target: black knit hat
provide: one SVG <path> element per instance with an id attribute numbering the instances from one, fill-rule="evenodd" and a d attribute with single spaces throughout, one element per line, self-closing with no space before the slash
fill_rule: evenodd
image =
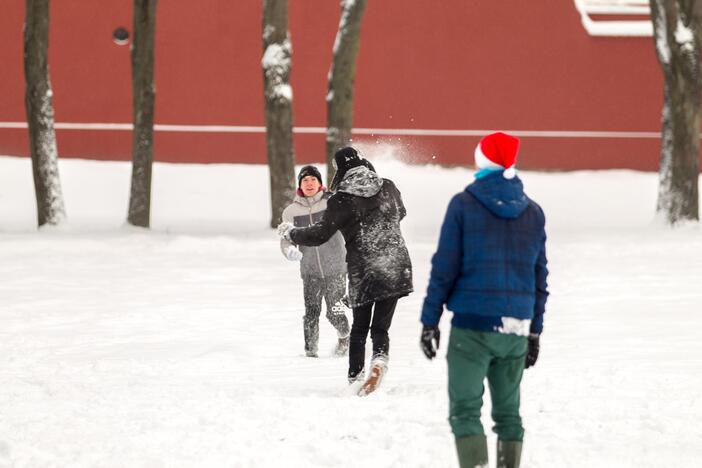
<path id="1" fill-rule="evenodd" d="M 362 159 L 355 148 L 351 147 L 344 147 L 336 152 L 334 156 L 334 160 L 336 164 L 336 170 L 339 172 L 345 172 L 350 169 L 358 166 L 362 165 Z"/>
<path id="2" fill-rule="evenodd" d="M 322 177 L 320 172 L 316 167 L 311 165 L 306 166 L 302 167 L 298 175 L 298 188 L 300 188 L 301 184 L 303 178 L 310 176 L 316 177 L 321 185 L 323 185 Z"/>
<path id="3" fill-rule="evenodd" d="M 336 172 L 331 184 L 331 189 L 336 190 L 339 184 L 343 179 L 347 171 L 355 167 L 366 165 L 367 168 L 369 163 L 361 157 L 356 149 L 352 147 L 344 147 L 336 152 L 334 156 L 334 163 L 336 167 Z"/>

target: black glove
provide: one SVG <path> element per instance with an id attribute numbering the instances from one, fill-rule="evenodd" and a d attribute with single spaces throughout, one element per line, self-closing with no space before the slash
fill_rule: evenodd
<path id="1" fill-rule="evenodd" d="M 525 368 L 528 368 L 535 365 L 536 361 L 537 361 L 540 347 L 539 342 L 539 335 L 531 333 L 528 338 L 528 351 L 527 349 Z"/>
<path id="2" fill-rule="evenodd" d="M 434 326 L 424 325 L 423 328 L 420 339 L 420 345 L 422 350 L 426 356 L 430 360 L 434 358 L 439 347 L 440 339 L 440 331 L 438 326 Z M 434 340 L 435 342 L 435 347 L 434 344 Z"/>

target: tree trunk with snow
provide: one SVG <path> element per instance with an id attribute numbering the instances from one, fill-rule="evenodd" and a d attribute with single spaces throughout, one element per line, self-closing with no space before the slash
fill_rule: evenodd
<path id="1" fill-rule="evenodd" d="M 26 87 L 25 101 L 29 133 L 29 138 L 39 226 L 47 224 L 58 225 L 66 218 L 59 175 L 57 157 L 57 147 L 54 126 L 54 116 L 48 66 L 49 18 L 49 0 L 26 0 L 26 18 L 24 28 L 24 60 Z"/>
<path id="2" fill-rule="evenodd" d="M 335 171 L 332 165 L 334 153 L 339 149 L 349 144 L 352 139 L 353 115 L 353 92 L 356 70 L 356 61 L 360 44 L 360 28 L 367 0 L 341 0 L 341 17 L 333 51 L 333 61 L 328 77 L 327 112 L 326 154 L 327 158 L 327 182 L 331 182 Z"/>
<path id="3" fill-rule="evenodd" d="M 134 0 L 134 27 L 133 42 L 131 51 L 132 69 L 133 113 L 132 171 L 128 218 L 128 222 L 133 225 L 143 227 L 150 227 L 150 209 L 153 154 L 153 132 L 155 91 L 153 75 L 154 65 L 154 43 L 157 0 Z"/>
<path id="4" fill-rule="evenodd" d="M 691 0 L 650 0 L 651 11 L 657 55 L 664 77 L 664 101 L 662 115 L 662 143 L 660 159 L 659 186 L 657 210 L 660 215 L 670 226 L 682 221 L 699 219 L 699 199 L 698 188 L 700 149 L 700 109 L 702 94 L 702 74 L 700 59 L 702 32 L 702 2 Z"/>
<path id="5" fill-rule="evenodd" d="M 295 182 L 294 163 L 292 101 L 292 89 L 289 83 L 292 51 L 288 29 L 288 0 L 263 0 L 263 50 L 262 65 L 264 84 L 265 118 L 266 125 L 267 151 L 270 179 L 271 207 L 271 226 L 275 227 L 281 222 L 283 209 L 293 201 L 296 186 Z"/>

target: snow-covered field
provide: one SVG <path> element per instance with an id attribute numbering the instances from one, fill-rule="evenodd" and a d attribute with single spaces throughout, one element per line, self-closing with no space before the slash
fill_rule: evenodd
<path id="1" fill-rule="evenodd" d="M 65 228 L 36 232 L 31 167 L 27 159 L 0 157 L 0 467 L 456 467 L 457 463 L 447 419 L 446 361 L 427 362 L 418 348 L 418 318 L 440 223 L 448 200 L 472 179 L 471 170 L 409 166 L 376 156 L 371 148 L 366 153 L 382 175 L 393 179 L 403 193 L 409 214 L 403 225 L 415 270 L 415 293 L 400 301 L 393 325 L 390 370 L 381 390 L 365 399 L 351 395 L 345 382 L 346 360 L 332 357 L 334 329 L 322 318 L 320 359 L 304 358 L 302 346 L 302 287 L 296 266 L 282 258 L 274 230 L 268 228 L 268 175 L 265 166 L 209 165 L 155 165 L 151 232 L 124 227 L 130 172 L 129 164 L 62 160 L 60 167 L 69 223 Z M 551 299 L 548 304 L 540 360 L 524 377 L 522 402 L 526 426 L 523 467 L 699 467 L 702 460 L 702 232 L 694 226 L 670 231 L 653 223 L 657 175 L 625 171 L 563 173 L 521 173 L 529 194 L 543 205 L 548 221 Z M 485 429 L 490 430 L 488 398 L 484 410 Z M 447 338 L 448 315 L 441 323 Z M 491 456 L 495 437 L 489 432 Z"/>

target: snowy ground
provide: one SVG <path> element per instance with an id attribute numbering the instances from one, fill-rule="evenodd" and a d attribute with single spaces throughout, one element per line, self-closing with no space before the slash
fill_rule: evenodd
<path id="1" fill-rule="evenodd" d="M 260 166 L 155 165 L 152 231 L 124 228 L 130 172 L 129 164 L 64 160 L 59 164 L 70 223 L 65 229 L 36 232 L 31 168 L 27 159 L 0 157 L 0 467 L 176 467 L 197 466 L 270 467 L 457 467 L 447 416 L 446 361 L 427 362 L 418 348 L 418 317 L 440 222 L 449 198 L 472 180 L 471 170 L 408 166 L 375 157 L 371 149 L 368 154 L 382 175 L 394 179 L 402 191 L 409 213 L 403 225 L 415 269 L 415 294 L 401 300 L 391 332 L 391 366 L 382 390 L 365 399 L 352 396 L 345 385 L 346 359 L 332 358 L 333 330 L 323 319 L 320 360 L 302 356 L 302 293 L 296 266 L 280 256 L 274 231 L 268 228 L 267 169 Z M 526 435 L 523 462 L 524 467 L 697 467 L 702 454 L 702 232 L 696 227 L 668 231 L 652 223 L 657 176 L 627 171 L 522 174 L 528 192 L 544 206 L 548 220 L 551 298 L 548 304 L 541 356 L 536 368 L 526 371 L 522 397 Z M 489 430 L 488 402 L 483 413 Z M 447 338 L 448 319 L 441 321 Z"/>

